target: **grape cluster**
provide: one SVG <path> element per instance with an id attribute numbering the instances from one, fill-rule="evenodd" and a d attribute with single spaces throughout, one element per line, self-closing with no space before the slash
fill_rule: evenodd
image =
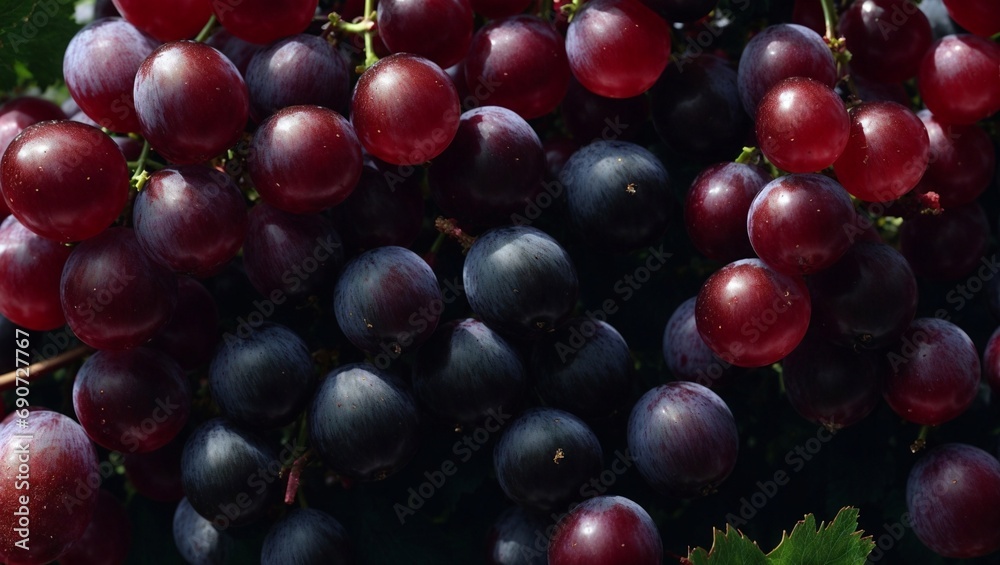
<path id="1" fill-rule="evenodd" d="M 855 0 L 839 10 L 831 0 L 797 0 L 765 22 L 745 15 L 750 3 L 704 0 L 395 0 L 334 2 L 311 0 L 100 1 L 64 53 L 65 104 L 23 95 L 0 105 L 0 334 L 63 335 L 67 348 L 33 366 L 38 383 L 52 371 L 64 394 L 40 407 L 21 399 L 0 426 L 0 478 L 25 476 L 25 437 L 30 437 L 30 492 L 9 484 L 0 489 L 0 560 L 14 565 L 125 563 L 132 528 L 124 504 L 90 478 L 121 474 L 131 493 L 172 505 L 175 549 L 187 563 L 378 563 L 377 548 L 359 547 L 338 503 L 304 506 L 343 491 L 373 492 L 427 461 L 428 445 L 454 441 L 454 459 L 437 465 L 396 514 L 403 524 L 484 445 L 492 455 L 488 489 L 512 504 L 478 535 L 490 564 L 652 565 L 684 547 L 640 496 L 619 496 L 614 483 L 633 465 L 646 493 L 694 507 L 724 488 L 748 442 L 732 387 L 777 373 L 793 411 L 832 432 L 856 425 L 881 406 L 923 429 L 913 451 L 921 450 L 928 430 L 966 415 L 986 384 L 1000 393 L 1000 329 L 980 352 L 966 327 L 924 307 L 923 288 L 982 275 L 992 227 L 983 203 L 996 176 L 995 137 L 1000 94 L 1000 7 L 990 0 L 930 0 Z M 1000 463 L 971 440 L 935 446 L 912 463 L 905 496 L 914 533 L 943 557 L 977 558 L 1000 550 Z M 680 299 L 642 312 L 658 330 L 654 339 L 613 318 L 634 296 L 669 292 Z M 31 544 L 6 523 L 30 502 Z M 689 248 L 687 265 L 675 266 L 665 248 Z M 701 44 L 738 35 L 732 49 Z M 684 278 L 697 280 L 697 293 L 680 290 Z M 988 290 L 1000 315 L 1000 284 Z"/>

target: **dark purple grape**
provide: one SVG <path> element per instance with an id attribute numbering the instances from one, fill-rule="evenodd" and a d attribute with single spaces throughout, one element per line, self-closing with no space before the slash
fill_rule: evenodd
<path id="1" fill-rule="evenodd" d="M 565 186 L 569 217 L 576 230 L 591 247 L 612 252 L 627 252 L 654 244 L 663 237 L 669 218 L 671 196 L 669 175 L 661 162 L 650 152 L 637 144 L 615 141 L 597 141 L 578 150 L 565 165 L 560 174 L 560 182 Z"/>
<path id="2" fill-rule="evenodd" d="M 66 261 L 72 251 L 70 247 L 42 238 L 23 226 L 14 216 L 8 216 L 0 226 L 0 312 L 14 323 L 27 329 L 44 331 L 59 328 L 66 323 L 59 297 L 60 279 Z"/>
<path id="3" fill-rule="evenodd" d="M 930 143 L 930 160 L 924 177 L 939 195 L 941 206 L 946 209 L 974 201 L 989 187 L 996 170 L 996 159 L 994 146 L 987 132 L 977 125 L 953 125 L 941 122 L 928 111 L 924 110 L 917 114 L 927 130 Z"/>
<path id="4" fill-rule="evenodd" d="M 810 277 L 808 281 L 812 306 L 812 326 L 825 337 L 843 346 L 873 349 L 891 346 L 913 321 L 918 303 L 917 283 L 909 264 L 901 254 L 889 245 L 858 240 L 832 267 Z"/>
<path id="5" fill-rule="evenodd" d="M 73 385 L 73 406 L 78 420 L 94 442 L 108 449 L 123 452 L 148 452 L 161 448 L 173 439 L 187 423 L 192 401 L 191 387 L 181 367 L 164 353 L 143 346 L 125 351 L 98 351 L 86 360 L 79 370 Z"/>
<path id="6" fill-rule="evenodd" d="M 552 137 L 543 142 L 543 150 L 545 151 L 546 163 L 546 168 L 545 179 L 548 180 L 558 179 L 559 174 L 569 158 L 582 146 L 574 140 L 560 136 L 556 137 Z"/>
<path id="7" fill-rule="evenodd" d="M 228 335 L 214 354 L 209 371 L 209 382 L 212 398 L 218 405 L 223 416 L 238 425 L 248 428 L 274 428 L 291 422 L 303 408 L 313 391 L 315 380 L 312 358 L 307 346 L 298 335 L 282 325 L 266 323 L 246 336 L 233 337 Z"/>
<path id="8" fill-rule="evenodd" d="M 433 198 L 446 216 L 458 219 L 462 224 L 491 227 L 509 223 L 512 215 L 523 213 L 539 192 L 544 172 L 545 160 L 541 142 L 531 126 L 513 111 L 499 106 L 485 106 L 463 113 L 454 141 L 430 166 L 428 176 Z"/>
<path id="9" fill-rule="evenodd" d="M 417 3 L 404 0 L 381 0 L 378 5 L 377 16 L 378 35 L 393 53 L 406 52 L 429 59 L 443 68 L 447 68 L 459 62 L 465 57 L 472 39 L 474 23 L 473 9 L 469 0 L 434 0 Z"/>
<path id="10" fill-rule="evenodd" d="M 192 370 L 208 362 L 211 358 L 218 339 L 219 314 L 213 297 L 201 283 L 189 277 L 178 277 L 178 300 L 172 317 L 153 337 L 148 346 L 168 354 L 185 370 Z"/>
<path id="11" fill-rule="evenodd" d="M 549 539 L 546 534 L 551 525 L 549 521 L 530 511 L 518 506 L 513 506 L 501 513 L 492 526 L 487 536 L 487 545 L 488 565 L 548 565 L 547 554 Z"/>
<path id="12" fill-rule="evenodd" d="M 657 491 L 678 498 L 694 498 L 712 493 L 731 474 L 736 462 L 740 443 L 735 421 L 726 403 L 710 389 L 692 382 L 672 382 L 652 389 L 643 395 L 632 409 L 628 424 L 628 440 L 629 452 L 644 480 Z"/>
<path id="13" fill-rule="evenodd" d="M 444 308 L 443 298 L 435 274 L 424 260 L 410 250 L 399 247 L 381 247 L 367 251 L 346 265 L 337 283 L 334 293 L 334 312 L 339 326 L 349 341 L 360 349 L 370 353 L 379 352 L 375 363 L 381 368 L 387 367 L 389 361 L 400 356 L 405 349 L 418 346 L 429 338 L 436 328 Z"/>
<path id="14" fill-rule="evenodd" d="M 422 228 L 425 204 L 418 177 L 403 178 L 388 167 L 364 166 L 356 187 L 346 199 L 331 211 L 334 224 L 348 254 L 352 255 L 366 250 L 384 246 L 410 247 L 416 240 Z"/>
<path id="15" fill-rule="evenodd" d="M 969 274 L 979 265 L 989 246 L 990 230 L 989 221 L 983 208 L 978 202 L 944 210 L 939 214 L 920 215 L 906 220 L 900 228 L 900 251 L 907 260 L 917 276 L 938 280 L 957 280 Z"/>
<path id="16" fill-rule="evenodd" d="M 204 276 L 216 273 L 237 254 L 243 244 L 247 229 L 247 210 L 241 191 L 226 173 L 201 165 L 188 165 L 155 171 L 135 200 L 133 218 L 135 233 L 140 244 L 149 257 L 176 272 Z"/>
<path id="17" fill-rule="evenodd" d="M 132 541 L 130 520 L 123 505 L 112 495 L 105 490 L 100 490 L 97 497 L 97 503 L 93 517 L 80 539 L 71 545 L 66 552 L 59 556 L 59 565 L 121 565 L 125 563 Z"/>
<path id="18" fill-rule="evenodd" d="M 204 42 L 208 45 L 216 49 L 225 55 L 236 67 L 245 78 L 250 62 L 257 53 L 264 50 L 268 46 L 251 43 L 241 39 L 231 34 L 228 30 L 222 29 L 218 29 Z"/>
<path id="19" fill-rule="evenodd" d="M 617 330 L 608 323 L 590 318 L 572 318 L 535 343 L 528 368 L 536 391 L 546 404 L 586 418 L 608 416 L 623 406 L 630 395 L 633 362 L 627 343 Z"/>
<path id="20" fill-rule="evenodd" d="M 178 502 L 185 496 L 181 479 L 181 456 L 187 439 L 182 432 L 165 446 L 149 453 L 124 453 L 123 464 L 126 476 L 137 493 L 149 499 L 161 502 Z"/>
<path id="21" fill-rule="evenodd" d="M 181 466 L 184 491 L 191 506 L 216 529 L 224 530 L 230 526 L 242 526 L 258 520 L 263 517 L 270 502 L 276 498 L 284 484 L 278 480 L 281 466 L 292 462 L 280 460 L 276 451 L 261 437 L 241 429 L 221 418 L 214 418 L 200 425 L 187 440 L 182 455 Z M 175 515 L 175 541 L 177 523 Z"/>
<path id="22" fill-rule="evenodd" d="M 609 98 L 600 96 L 589 91 L 575 79 L 570 82 L 568 91 L 561 104 L 561 113 L 567 128 L 574 139 L 583 144 L 599 140 L 614 140 L 631 141 L 639 136 L 643 124 L 648 118 L 650 110 L 649 98 L 642 95 L 629 98 Z"/>
<path id="23" fill-rule="evenodd" d="M 548 565 L 597 565 L 602 564 L 659 565 L 663 562 L 663 549 L 660 534 L 655 523 L 648 513 L 638 504 L 629 499 L 619 496 L 599 496 L 581 503 L 559 522 L 548 549 Z"/>
<path id="24" fill-rule="evenodd" d="M 133 92 L 141 133 L 156 151 L 171 162 L 178 164 L 194 164 L 209 160 L 236 144 L 243 132 L 249 113 L 249 96 L 243 78 L 233 63 L 215 49 L 205 44 L 188 41 L 179 41 L 162 45 L 142 63 L 136 76 Z"/>
<path id="25" fill-rule="evenodd" d="M 857 423 L 871 413 L 878 404 L 881 397 L 881 384 L 887 368 L 884 355 L 876 352 L 856 351 L 830 343 L 821 337 L 808 333 L 806 337 L 782 362 L 782 376 L 788 397 L 794 409 L 805 419 L 822 425 L 830 430 L 838 430 Z"/>
<path id="26" fill-rule="evenodd" d="M 995 393 L 1000 390 L 1000 328 L 997 328 L 990 337 L 984 348 L 982 363 L 982 368 L 983 376 L 990 387 Z"/>
<path id="27" fill-rule="evenodd" d="M 463 284 L 470 306 L 487 325 L 505 335 L 522 337 L 538 337 L 551 330 L 570 313 L 576 302 L 579 284 L 575 268 L 567 252 L 550 236 L 534 228 L 522 226 L 496 228 L 481 235 L 470 248 L 463 267 Z"/>
<path id="28" fill-rule="evenodd" d="M 506 18 L 494 20 L 478 30 L 473 38 L 464 62 L 466 85 L 479 104 L 485 104 L 509 108 L 527 120 L 540 117 L 553 111 L 566 95 L 571 74 L 564 40 L 551 23 L 530 15 L 513 15 Z"/>
<path id="29" fill-rule="evenodd" d="M 532 408 L 523 413 L 509 424 L 494 449 L 494 469 L 501 488 L 510 499 L 522 506 L 542 511 L 549 511 L 580 496 L 580 487 L 600 473 L 603 456 L 601 446 L 595 434 L 583 421 L 568 412 L 551 408 Z"/>
<path id="30" fill-rule="evenodd" d="M 981 376 L 979 355 L 973 342 L 963 330 L 951 322 L 935 318 L 917 318 L 910 326 L 887 356 L 890 367 L 885 383 L 883 394 L 890 407 L 902 418 L 921 425 L 936 426 L 960 416 L 971 405 L 977 394 Z"/>
<path id="31" fill-rule="evenodd" d="M 204 518 L 194 510 L 188 499 L 184 498 L 178 505 L 174 513 L 172 529 L 175 546 L 185 561 L 191 564 L 200 565 L 222 565 L 226 562 L 234 544 L 231 538 L 216 528 L 211 521 Z"/>
<path id="32" fill-rule="evenodd" d="M 343 261 L 343 247 L 339 237 L 329 221 L 321 215 L 296 215 L 276 209 L 259 202 L 250 212 L 247 233 L 243 249 L 243 260 L 248 279 L 258 292 L 276 304 L 282 304 L 287 298 L 299 299 L 319 291 L 332 283 Z"/>
<path id="33" fill-rule="evenodd" d="M 776 24 L 766 28 L 752 38 L 743 49 L 738 68 L 738 87 L 743 106 L 748 115 L 754 117 L 760 101 L 773 86 L 783 79 L 791 77 L 805 77 L 814 79 L 831 88 L 837 80 L 836 66 L 830 49 L 819 34 L 808 28 L 795 24 Z"/>
<path id="34" fill-rule="evenodd" d="M 4 527 L 0 529 L 0 559 L 8 563 L 40 565 L 53 561 L 84 534 L 97 507 L 98 496 L 77 496 L 79 480 L 99 476 L 96 451 L 82 428 L 70 418 L 48 410 L 40 409 L 28 412 L 18 411 L 18 418 L 26 422 L 26 427 L 7 425 L 0 427 L 0 476 L 7 478 L 8 485 L 0 491 L 0 511 L 4 517 Z M 28 473 L 23 472 L 26 458 L 30 469 Z"/>
<path id="35" fill-rule="evenodd" d="M 314 509 L 292 509 L 289 513 L 273 525 L 264 538 L 260 565 L 349 565 L 354 563 L 350 540 L 344 527 L 334 518 L 325 512 Z"/>
<path id="36" fill-rule="evenodd" d="M 136 74 L 141 64 L 160 45 L 156 40 L 138 30 L 131 24 L 119 18 L 96 20 L 76 33 L 67 47 L 63 60 L 63 74 L 68 90 L 80 109 L 101 126 L 113 131 L 125 133 L 139 131 L 140 127 L 134 104 L 133 90 Z"/>
<path id="37" fill-rule="evenodd" d="M 475 423 L 487 417 L 513 408 L 519 404 L 526 385 L 526 371 L 519 353 L 502 337 L 491 330 L 480 321 L 469 318 L 443 324 L 420 349 L 413 367 L 412 383 L 417 397 L 435 413 L 456 423 Z"/>
<path id="38" fill-rule="evenodd" d="M 338 204 L 348 197 L 357 184 L 363 165 L 361 146 L 350 123 L 337 112 L 317 106 L 291 106 L 280 110 L 264 121 L 258 129 L 251 144 L 248 160 L 249 173 L 260 196 L 269 205 L 284 211 L 299 214 L 317 213 Z"/>
<path id="39" fill-rule="evenodd" d="M 754 251 L 768 266 L 785 273 L 806 275 L 822 271 L 837 262 L 850 247 L 852 242 L 852 232 L 848 229 L 857 223 L 857 214 L 848 193 L 835 181 L 820 174 L 793 174 L 780 177 L 767 184 L 756 196 L 749 209 L 747 220 L 747 231 Z"/>
<path id="40" fill-rule="evenodd" d="M 12 214 L 26 227 L 41 236 L 60 243 L 68 243 L 88 239 L 102 232 L 117 218 L 127 202 L 129 189 L 129 171 L 121 151 L 112 139 L 95 127 L 71 121 L 48 121 L 28 127 L 9 144 L 0 161 L 0 184 L 3 188 L 3 197 Z"/>
<path id="41" fill-rule="evenodd" d="M 662 346 L 664 358 L 668 368 L 678 380 L 694 382 L 709 388 L 717 388 L 725 384 L 737 371 L 733 365 L 719 358 L 704 341 L 697 329 L 695 313 L 696 297 L 691 297 L 678 306 L 669 319 L 664 332 Z"/>
<path id="42" fill-rule="evenodd" d="M 685 199 L 684 217 L 686 231 L 697 250 L 710 259 L 727 262 L 754 257 L 755 253 L 749 239 L 746 223 L 751 204 L 762 188 L 773 179 L 763 168 L 753 165 L 729 162 L 716 164 L 704 169 L 693 181 Z"/>
<path id="43" fill-rule="evenodd" d="M 653 123 L 660 138 L 676 152 L 708 162 L 731 159 L 745 143 L 752 124 L 741 102 L 736 71 L 729 62 L 713 55 L 702 54 L 692 57 L 681 55 L 675 63 L 668 66 L 650 92 Z"/>
<path id="44" fill-rule="evenodd" d="M 145 343 L 170 320 L 177 302 L 177 277 L 145 255 L 133 231 L 122 226 L 107 230 L 75 247 L 65 264 L 60 283 L 60 298 L 69 326 L 80 340 L 93 347 L 101 349 L 126 349 Z"/>
<path id="45" fill-rule="evenodd" d="M 839 23 L 839 31 L 846 41 L 846 47 L 852 55 L 850 62 L 852 73 L 882 82 L 897 83 L 911 78 L 916 75 L 923 55 L 932 43 L 932 33 L 930 23 L 916 3 L 909 0 L 861 0 L 853 3 L 841 16 Z"/>
<path id="46" fill-rule="evenodd" d="M 417 406 L 412 397 L 397 379 L 381 372 L 374 366 L 365 363 L 345 365 L 328 374 L 321 382 L 308 412 L 308 420 L 310 444 L 321 456 L 331 470 L 344 477 L 365 481 L 382 480 L 398 471 L 407 464 L 416 452 L 420 438 Z"/>
<path id="47" fill-rule="evenodd" d="M 958 559 L 975 558 L 993 553 L 1000 549 L 1000 462 L 987 452 L 969 445 L 952 443 L 941 446 L 925 454 L 910 470 L 906 488 L 907 510 L 914 531 L 922 543 L 941 556 Z"/>
<path id="48" fill-rule="evenodd" d="M 348 62 L 344 55 L 324 38 L 302 34 L 283 39 L 256 53 L 247 65 L 245 75 L 247 88 L 249 92 L 252 116 L 258 121 L 262 121 L 284 107 L 300 105 L 315 105 L 339 112 L 347 111 L 350 98 L 351 75 Z"/>

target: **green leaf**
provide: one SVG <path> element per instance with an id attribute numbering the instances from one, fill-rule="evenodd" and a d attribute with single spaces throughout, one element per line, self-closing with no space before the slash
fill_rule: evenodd
<path id="1" fill-rule="evenodd" d="M 795 525 L 790 535 L 785 532 L 779 545 L 768 555 L 769 562 L 775 565 L 795 565 L 805 563 L 829 565 L 863 565 L 875 545 L 870 537 L 862 537 L 863 532 L 857 531 L 859 510 L 850 507 L 841 509 L 830 525 L 822 525 L 817 530 L 815 517 L 811 514 L 807 515 L 804 520 Z"/>
<path id="2" fill-rule="evenodd" d="M 32 82 L 43 88 L 61 81 L 63 56 L 67 45 L 79 28 L 73 18 L 75 9 L 73 0 L 0 0 L 0 91 L 9 90 L 25 80 Z"/>
<path id="3" fill-rule="evenodd" d="M 714 533 L 713 545 L 709 552 L 699 547 L 689 555 L 689 561 L 694 565 L 768 565 L 768 560 L 756 543 L 728 524 L 725 533 L 716 529 Z"/>
<path id="4" fill-rule="evenodd" d="M 688 561 L 689 565 L 799 565 L 806 563 L 813 565 L 863 565 L 875 545 L 870 537 L 862 537 L 863 532 L 858 531 L 858 509 L 849 507 L 841 509 L 829 525 L 822 524 L 817 528 L 815 518 L 811 513 L 795 525 L 791 533 L 784 533 L 778 546 L 766 556 L 756 544 L 728 525 L 725 533 L 715 529 L 712 549 L 708 552 L 700 547 L 689 553 Z"/>

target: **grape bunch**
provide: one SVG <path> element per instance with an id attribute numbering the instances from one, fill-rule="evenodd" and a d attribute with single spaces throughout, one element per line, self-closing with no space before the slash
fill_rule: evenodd
<path id="1" fill-rule="evenodd" d="M 1000 205 L 996 139 L 1000 126 L 1000 6 L 988 0 L 572 0 L 184 0 L 79 2 L 54 89 L 21 59 L 11 91 L 0 96 L 0 340 L 1 377 L 0 486 L 0 561 L 12 565 L 149 563 L 607 565 L 687 564 L 690 547 L 722 543 L 710 530 L 740 525 L 760 537 L 774 535 L 770 499 L 809 513 L 852 504 L 872 513 L 869 531 L 898 506 L 915 538 L 901 552 L 971 560 L 1000 552 L 1000 468 L 993 396 L 1000 393 L 1000 265 L 991 254 Z M 887 452 L 877 494 L 845 461 Z M 846 450 L 831 477 L 800 469 L 835 449 Z"/>

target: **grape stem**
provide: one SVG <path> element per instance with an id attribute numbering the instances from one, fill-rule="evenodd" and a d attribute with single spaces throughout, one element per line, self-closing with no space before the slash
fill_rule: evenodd
<path id="1" fill-rule="evenodd" d="M 27 367 L 23 367 L 0 376 L 0 392 L 16 388 L 19 374 L 22 382 L 26 379 L 30 381 L 55 371 L 77 360 L 94 351 L 90 346 L 81 345 L 58 356 L 35 363 Z"/>
<path id="2" fill-rule="evenodd" d="M 313 452 L 310 450 L 294 461 L 289 472 L 287 485 L 284 500 L 286 505 L 290 505 L 295 502 L 298 494 L 302 469 L 308 462 Z M 300 502 L 304 502 L 304 498 L 300 498 Z"/>
<path id="3" fill-rule="evenodd" d="M 735 161 L 735 163 L 742 164 L 747 164 L 753 162 L 758 156 L 758 151 L 756 147 L 743 147 L 742 152 Z"/>
<path id="4" fill-rule="evenodd" d="M 476 240 L 476 238 L 464 232 L 457 224 L 456 220 L 452 219 L 448 219 L 439 216 L 435 221 L 435 228 L 443 234 L 451 237 L 460 243 L 463 249 L 463 253 L 466 253 Z"/>
<path id="5" fill-rule="evenodd" d="M 572 0 L 572 2 L 564 5 L 560 8 L 561 12 L 567 16 L 567 22 L 572 22 L 575 15 L 583 6 L 585 0 Z"/>
<path id="6" fill-rule="evenodd" d="M 916 453 L 920 451 L 924 448 L 926 444 L 926 439 L 931 426 L 926 425 L 922 425 L 917 438 L 910 446 L 911 453 Z"/>
<path id="7" fill-rule="evenodd" d="M 141 191 L 141 190 L 150 176 L 145 167 L 150 150 L 150 145 L 148 140 L 144 140 L 142 151 L 136 163 L 135 171 L 131 179 L 131 184 L 136 187 L 137 190 Z"/>
<path id="8" fill-rule="evenodd" d="M 375 23 L 377 16 L 374 6 L 374 0 L 365 0 L 364 12 L 365 16 L 360 22 L 345 22 L 338 13 L 334 12 L 329 15 L 330 27 L 339 31 L 350 34 L 363 34 L 365 47 L 365 59 L 364 63 L 356 68 L 356 71 L 359 75 L 376 63 L 379 59 L 375 53 L 374 48 L 373 37 L 375 33 Z"/>
<path id="9" fill-rule="evenodd" d="M 838 39 L 836 31 L 836 8 L 833 0 L 820 0 L 823 11 L 826 30 L 826 39 L 831 45 Z"/>
<path id="10" fill-rule="evenodd" d="M 204 42 L 211 34 L 217 22 L 217 17 L 213 14 L 194 40 L 196 42 Z"/>

